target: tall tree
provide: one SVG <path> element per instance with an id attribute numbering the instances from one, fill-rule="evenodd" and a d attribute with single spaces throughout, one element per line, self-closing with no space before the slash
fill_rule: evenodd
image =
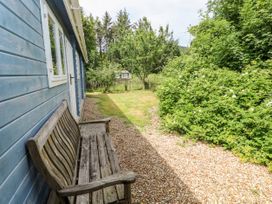
<path id="1" fill-rule="evenodd" d="M 88 16 L 84 16 L 83 11 L 82 10 L 82 16 L 83 30 L 85 38 L 85 40 L 89 62 L 86 64 L 87 68 L 94 68 L 98 66 L 98 61 L 96 45 L 96 36 L 95 25 L 95 21 L 92 15 L 91 14 Z"/>
<path id="2" fill-rule="evenodd" d="M 103 43 L 104 37 L 103 26 L 99 18 L 97 17 L 95 21 L 95 25 L 96 37 L 97 41 L 96 39 L 98 49 L 100 54 L 101 59 L 102 58 L 103 50 Z"/>
<path id="3" fill-rule="evenodd" d="M 105 52 L 107 51 L 109 46 L 112 41 L 113 37 L 112 24 L 112 19 L 109 13 L 106 11 L 104 16 L 103 16 L 102 20 L 103 36 L 104 34 L 103 39 L 103 51 Z"/>
<path id="4" fill-rule="evenodd" d="M 179 55 L 179 47 L 176 41 L 172 41 L 171 34 L 165 28 L 160 30 L 164 32 L 157 35 L 157 32 L 152 28 L 151 24 L 145 16 L 136 23 L 136 28 L 133 32 L 129 32 L 124 36 L 122 40 L 115 42 L 112 47 L 119 55 L 119 63 L 126 69 L 137 75 L 137 77 L 141 80 L 143 84 L 145 89 L 149 89 L 147 78 L 149 74 L 159 72 L 169 59 L 175 55 Z"/>
<path id="5" fill-rule="evenodd" d="M 121 48 L 119 47 L 120 45 L 132 31 L 131 25 L 128 12 L 124 9 L 125 10 L 120 10 L 117 15 L 117 18 L 112 27 L 113 35 L 113 40 L 109 48 L 108 53 L 108 58 L 113 61 L 122 65 L 123 65 L 123 68 L 125 68 L 121 60 Z"/>
<path id="6" fill-rule="evenodd" d="M 107 11 L 102 19 L 97 18 L 94 20 L 93 16 L 84 17 L 83 25 L 86 39 L 86 43 L 90 60 L 89 80 L 93 78 L 99 79 L 101 82 L 103 73 L 107 73 L 112 74 L 113 69 L 126 69 L 130 71 L 138 77 L 142 81 L 145 88 L 148 89 L 148 83 L 147 78 L 150 73 L 156 73 L 160 72 L 168 60 L 176 56 L 180 55 L 180 49 L 177 41 L 174 40 L 173 33 L 169 31 L 169 26 L 164 27 L 160 27 L 159 32 L 153 29 L 148 19 L 144 17 L 134 24 L 130 23 L 129 15 L 126 10 L 120 10 L 117 15 L 117 19 L 114 23 L 111 17 Z M 94 73 L 98 73 L 99 74 L 94 77 Z M 105 84 L 103 81 L 99 84 Z"/>
<path id="7" fill-rule="evenodd" d="M 113 30 L 114 38 L 115 41 L 122 38 L 125 34 L 131 30 L 131 24 L 128 13 L 125 8 L 124 10 L 120 10 L 117 15 L 117 19 L 113 26 Z"/>
<path id="8" fill-rule="evenodd" d="M 214 16 L 212 17 L 224 19 L 228 21 L 234 26 L 238 28 L 240 27 L 240 23 L 241 17 L 240 12 L 243 6 L 244 0 L 209 0 L 208 5 L 208 12 Z"/>

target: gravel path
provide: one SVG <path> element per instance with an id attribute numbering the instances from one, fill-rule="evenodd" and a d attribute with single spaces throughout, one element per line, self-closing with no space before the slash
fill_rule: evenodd
<path id="1" fill-rule="evenodd" d="M 219 147 L 213 147 L 199 142 L 193 143 L 189 141 L 185 141 L 180 137 L 173 135 L 164 134 L 158 131 L 158 119 L 156 115 L 155 110 L 151 110 L 152 118 L 152 125 L 141 133 L 137 128 L 127 124 L 114 116 L 110 126 L 111 134 L 122 168 L 135 171 L 139 176 L 136 183 L 132 185 L 133 203 L 142 203 L 146 204 L 159 203 L 169 203 L 173 204 L 192 203 L 243 203 L 247 204 L 260 203 L 272 203 L 272 174 L 269 174 L 265 167 L 242 162 L 229 151 L 225 151 Z M 94 99 L 88 99 L 85 101 L 83 120 L 101 118 L 102 116 L 97 109 Z"/>

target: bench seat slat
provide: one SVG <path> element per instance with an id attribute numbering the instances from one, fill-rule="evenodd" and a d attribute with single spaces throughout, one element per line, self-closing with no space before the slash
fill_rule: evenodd
<path id="1" fill-rule="evenodd" d="M 78 184 L 85 184 L 89 183 L 90 179 L 89 176 L 89 160 L 90 142 L 89 138 L 83 137 L 82 139 L 81 154 L 79 168 Z M 89 202 L 89 194 L 85 194 L 83 195 L 77 196 L 77 203 L 80 204 L 88 204 Z"/>
<path id="2" fill-rule="evenodd" d="M 98 153 L 97 142 L 97 136 L 96 134 L 92 134 L 94 135 L 90 136 L 91 142 L 90 148 L 91 152 L 90 159 L 91 157 L 90 163 L 91 161 L 91 173 L 90 180 L 93 181 L 97 180 L 101 178 L 101 174 L 100 170 Z M 102 190 L 98 190 L 98 191 L 93 192 L 91 196 L 92 202 L 92 204 L 102 204 L 104 203 L 103 196 L 103 192 Z"/>
<path id="3" fill-rule="evenodd" d="M 105 134 L 101 134 L 103 135 L 97 135 L 98 151 L 99 159 L 100 163 L 101 175 L 102 178 L 112 175 L 108 154 L 106 147 L 105 140 Z M 104 190 L 103 191 L 104 197 L 104 202 L 107 203 L 111 203 L 117 200 L 117 196 L 115 187 L 113 186 L 102 189 Z"/>
<path id="4" fill-rule="evenodd" d="M 90 148 L 91 150 L 90 154 L 98 157 L 99 159 L 98 166 L 99 164 L 100 174 L 95 170 L 96 175 L 100 175 L 99 178 L 103 178 L 105 177 L 121 171 L 118 161 L 117 156 L 113 147 L 110 136 L 106 132 L 105 124 L 102 123 L 86 124 L 83 123 L 80 127 L 81 134 L 83 138 L 86 137 L 94 137 L 95 134 L 96 139 L 94 143 Z M 124 199 L 124 185 L 117 185 L 103 189 L 103 195 L 105 203 L 110 203 L 115 201 Z M 94 201 L 97 196 L 96 193 L 93 196 L 93 203 L 97 203 L 97 201 Z M 90 164 L 90 167 L 95 166 L 94 164 Z M 92 175 L 90 180 L 92 182 Z"/>
<path id="5" fill-rule="evenodd" d="M 97 123 L 91 124 L 93 123 L 87 124 L 89 123 L 80 125 L 80 132 L 82 137 L 89 137 L 90 134 L 94 135 L 95 134 L 101 134 L 105 133 L 106 129 L 105 124 L 103 123 Z"/>
<path id="6" fill-rule="evenodd" d="M 110 134 L 105 134 L 105 140 L 108 153 L 109 159 L 111 165 L 112 173 L 119 173 L 121 171 L 118 159 L 112 144 L 111 139 L 109 135 Z M 120 200 L 124 199 L 124 185 L 116 185 L 116 188 L 119 201 Z"/>

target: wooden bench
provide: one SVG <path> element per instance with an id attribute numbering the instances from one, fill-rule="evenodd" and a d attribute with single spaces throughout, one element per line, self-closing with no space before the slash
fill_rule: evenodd
<path id="1" fill-rule="evenodd" d="M 109 125 L 110 119 L 91 121 L 78 124 L 73 118 L 67 106 L 67 102 L 65 100 L 42 127 L 36 135 L 26 143 L 34 165 L 43 176 L 48 184 L 52 189 L 53 194 L 51 194 L 50 199 L 53 197 L 57 198 L 59 203 L 127 203 L 131 203 L 131 183 L 135 182 L 136 175 L 132 172 L 125 172 L 121 171 L 116 154 L 109 135 Z"/>

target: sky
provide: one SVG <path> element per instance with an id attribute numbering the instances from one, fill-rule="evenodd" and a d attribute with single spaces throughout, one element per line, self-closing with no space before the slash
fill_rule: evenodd
<path id="1" fill-rule="evenodd" d="M 150 20 L 153 27 L 157 30 L 161 26 L 166 26 L 168 23 L 170 28 L 174 33 L 174 37 L 179 40 L 179 44 L 183 46 L 188 46 L 192 38 L 188 32 L 188 28 L 192 25 L 197 25 L 201 18 L 199 12 L 201 10 L 205 10 L 206 6 L 207 0 L 79 0 L 80 5 L 82 6 L 84 11 L 87 15 L 91 13 L 94 17 L 102 17 L 107 10 L 113 19 L 116 19 L 117 12 L 122 9 L 126 9 L 130 15 L 131 22 L 135 22 L 144 16 L 145 16 Z"/>

